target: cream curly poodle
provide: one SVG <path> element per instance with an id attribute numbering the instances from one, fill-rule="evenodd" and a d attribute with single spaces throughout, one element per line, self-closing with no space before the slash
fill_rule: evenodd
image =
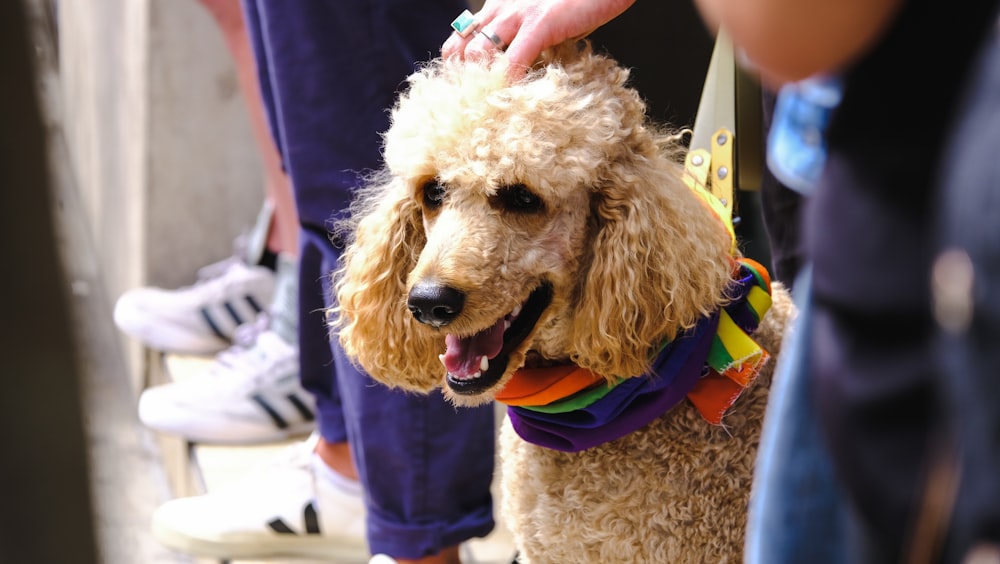
<path id="1" fill-rule="evenodd" d="M 550 50 L 526 80 L 508 83 L 502 58 L 491 64 L 436 60 L 412 75 L 393 112 L 384 147 L 385 168 L 358 197 L 350 225 L 342 226 L 349 243 L 334 282 L 340 306 L 329 313 L 346 352 L 374 378 L 392 386 L 423 393 L 439 386 L 456 405 L 476 405 L 499 400 L 511 405 L 500 436 L 502 517 L 513 533 L 522 562 L 720 563 L 741 561 L 751 477 L 774 357 L 795 310 L 785 289 L 751 261 L 743 261 L 718 214 L 685 183 L 679 138 L 649 122 L 641 96 L 627 85 L 628 72 L 584 43 Z"/>

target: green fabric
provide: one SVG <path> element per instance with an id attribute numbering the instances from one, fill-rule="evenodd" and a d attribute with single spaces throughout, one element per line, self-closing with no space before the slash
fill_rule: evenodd
<path id="1" fill-rule="evenodd" d="M 599 384 L 595 387 L 583 390 L 565 399 L 541 406 L 521 406 L 522 408 L 533 411 L 545 413 L 565 413 L 586 407 L 607 395 L 618 384 L 625 380 L 620 378 L 614 385 L 608 385 L 605 383 Z"/>

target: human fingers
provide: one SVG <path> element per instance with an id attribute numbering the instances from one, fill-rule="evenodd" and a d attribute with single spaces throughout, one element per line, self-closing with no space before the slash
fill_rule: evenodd
<path id="1" fill-rule="evenodd" d="M 475 37 L 475 33 L 481 23 L 469 10 L 465 10 L 451 22 L 452 32 L 442 45 L 441 52 L 441 56 L 445 58 L 457 57 L 464 58 L 465 47 L 468 42 Z"/>
<path id="2" fill-rule="evenodd" d="M 455 57 L 474 60 L 493 58 L 508 47 L 508 41 L 504 38 L 513 37 L 516 33 L 518 9 L 510 11 L 515 17 L 496 18 L 497 8 L 504 2 L 493 2 L 483 6 L 481 10 L 473 15 L 467 10 L 463 13 L 467 20 L 467 24 L 453 22 L 452 26 L 455 30 L 442 45 L 441 55 L 446 58 Z"/>
<path id="3" fill-rule="evenodd" d="M 522 75 L 536 61 L 543 50 L 570 39 L 583 37 L 625 11 L 636 0 L 487 0 L 474 18 L 477 32 L 464 34 L 457 32 L 447 39 L 442 48 L 442 56 L 478 60 L 494 57 L 505 48 L 511 74 L 514 79 Z"/>
<path id="4" fill-rule="evenodd" d="M 534 28 L 548 20 L 538 14 L 546 10 L 549 4 L 561 4 L 566 0 L 486 0 L 481 10 L 473 16 L 475 29 L 475 33 L 464 33 L 457 30 L 449 36 L 442 46 L 441 53 L 444 58 L 454 57 L 476 60 L 494 56 L 501 50 L 500 46 L 507 47 L 517 38 L 521 36 L 520 30 L 526 19 Z M 519 56 L 518 60 L 528 58 L 527 64 L 531 64 L 543 48 L 551 43 L 546 37 L 537 37 L 526 43 L 530 50 L 526 55 Z M 541 31 L 545 31 L 544 24 Z M 490 39 L 500 40 L 495 42 Z"/>
<path id="5" fill-rule="evenodd" d="M 474 37 L 465 42 L 462 55 L 465 59 L 474 60 L 490 60 L 508 49 L 512 39 L 517 36 L 522 20 L 522 9 L 516 6 L 512 6 L 516 1 L 506 0 L 491 3 L 488 7 L 485 3 L 483 9 L 477 14 L 477 18 L 482 22 Z"/>

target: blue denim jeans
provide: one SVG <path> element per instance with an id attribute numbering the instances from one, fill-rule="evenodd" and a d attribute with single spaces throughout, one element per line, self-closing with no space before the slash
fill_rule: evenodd
<path id="1" fill-rule="evenodd" d="M 786 338 L 775 371 L 757 457 L 748 520 L 745 560 L 746 564 L 830 564 L 850 562 L 845 541 L 851 530 L 850 511 L 838 489 L 832 464 L 821 437 L 812 400 L 812 393 L 807 371 L 809 350 L 810 296 L 811 274 L 807 266 L 795 282 L 795 301 L 799 309 L 798 316 Z"/>

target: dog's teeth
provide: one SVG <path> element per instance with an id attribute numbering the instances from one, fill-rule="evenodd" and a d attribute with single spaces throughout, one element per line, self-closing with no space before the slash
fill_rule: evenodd
<path id="1" fill-rule="evenodd" d="M 438 357 L 439 360 L 446 369 L 447 369 L 447 366 L 445 362 L 445 354 L 439 354 Z"/>
<path id="2" fill-rule="evenodd" d="M 489 368 L 489 363 L 488 359 L 486 355 L 481 356 L 480 368 L 481 372 L 486 372 Z"/>
<path id="3" fill-rule="evenodd" d="M 482 374 L 481 370 L 476 372 L 465 376 L 459 376 L 451 372 L 447 372 L 447 378 L 460 381 L 469 381 L 481 378 Z"/>
<path id="4" fill-rule="evenodd" d="M 509 320 L 505 320 L 504 323 L 504 331 L 505 331 L 510 328 L 512 324 Z"/>
<path id="5" fill-rule="evenodd" d="M 521 311 L 521 307 L 522 306 L 518 305 L 511 311 L 510 316 L 512 319 L 518 317 Z"/>

